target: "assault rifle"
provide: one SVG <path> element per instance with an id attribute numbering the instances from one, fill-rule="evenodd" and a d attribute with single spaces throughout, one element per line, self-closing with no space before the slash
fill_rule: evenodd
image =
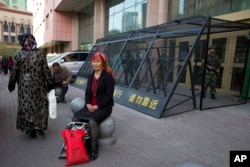
<path id="1" fill-rule="evenodd" d="M 219 73 L 219 69 L 216 68 L 212 62 L 208 59 L 207 60 L 207 66 L 206 67 L 207 71 L 213 71 L 217 73 Z"/>

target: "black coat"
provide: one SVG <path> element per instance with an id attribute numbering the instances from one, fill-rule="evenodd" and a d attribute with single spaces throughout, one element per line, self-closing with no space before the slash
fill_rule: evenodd
<path id="1" fill-rule="evenodd" d="M 85 93 L 85 107 L 74 115 L 74 117 L 81 119 L 88 120 L 93 119 L 98 123 L 100 123 L 105 119 L 112 113 L 112 109 L 114 105 L 114 101 L 113 96 L 114 91 L 115 81 L 112 75 L 104 70 L 103 70 L 100 76 L 98 81 L 96 93 L 98 105 L 98 110 L 94 112 L 89 112 L 87 109 L 86 104 L 90 104 L 91 103 L 92 95 L 92 83 L 94 75 L 94 72 L 89 76 Z"/>

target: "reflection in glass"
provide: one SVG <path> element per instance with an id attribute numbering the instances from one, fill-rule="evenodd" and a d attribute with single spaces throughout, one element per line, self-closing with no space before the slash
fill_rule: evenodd
<path id="1" fill-rule="evenodd" d="M 250 1 L 248 0 L 232 0 L 232 12 L 240 11 L 243 10 L 250 9 Z"/>
<path id="2" fill-rule="evenodd" d="M 138 1 L 134 0 L 125 0 L 120 3 L 116 4 L 115 3 L 111 3 L 107 5 L 108 11 L 108 27 L 106 26 L 108 30 L 107 34 L 105 35 L 111 35 L 115 34 L 129 31 L 143 28 L 145 27 L 146 13 L 146 6 L 147 0 L 142 0 Z"/>
<path id="3" fill-rule="evenodd" d="M 250 1 L 248 0 L 231 0 L 233 1 L 225 0 L 169 0 L 169 20 L 173 20 L 197 15 L 210 16 L 216 16 L 230 13 L 249 9 L 250 7 Z"/>

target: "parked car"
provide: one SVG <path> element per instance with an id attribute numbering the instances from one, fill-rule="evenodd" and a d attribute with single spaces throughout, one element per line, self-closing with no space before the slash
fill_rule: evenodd
<path id="1" fill-rule="evenodd" d="M 76 51 L 72 51 L 61 53 L 57 55 L 47 58 L 48 65 L 51 66 L 52 66 L 53 63 L 57 62 L 62 65 L 66 66 L 68 69 L 72 71 L 73 75 L 73 80 L 75 79 L 79 71 L 83 64 L 89 53 L 90 52 L 78 50 Z"/>

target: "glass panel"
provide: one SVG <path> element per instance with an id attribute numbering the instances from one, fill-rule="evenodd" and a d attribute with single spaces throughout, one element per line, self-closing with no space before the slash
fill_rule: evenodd
<path id="1" fill-rule="evenodd" d="M 246 36 L 239 36 L 238 38 L 237 36 L 236 45 L 235 52 L 234 63 L 244 63 L 246 58 L 247 50 L 247 44 L 248 42 Z"/>
<path id="2" fill-rule="evenodd" d="M 195 14 L 197 15 L 210 16 L 208 15 L 214 16 L 229 13 L 231 8 L 231 1 L 225 0 L 211 0 L 207 1 L 197 0 L 195 6 Z"/>
<path id="3" fill-rule="evenodd" d="M 4 35 L 4 42 L 10 42 L 8 40 L 8 36 L 6 35 Z"/>
<path id="4" fill-rule="evenodd" d="M 15 36 L 11 36 L 11 42 L 15 42 Z"/>
<path id="5" fill-rule="evenodd" d="M 243 10 L 250 9 L 250 1 L 248 0 L 232 0 L 232 12 L 240 11 Z"/>
<path id="6" fill-rule="evenodd" d="M 79 36 L 78 41 L 80 46 L 78 47 L 82 50 L 91 50 L 89 49 L 93 46 L 89 44 L 92 44 L 94 41 L 93 33 L 94 27 L 94 3 L 92 3 L 82 9 L 78 15 L 79 26 Z"/>
<path id="7" fill-rule="evenodd" d="M 137 29 L 137 27 L 138 13 L 135 11 L 134 10 L 135 8 L 133 7 L 131 8 L 129 8 L 123 12 L 122 23 L 122 32 L 130 31 L 133 30 Z"/>
<path id="8" fill-rule="evenodd" d="M 13 22 L 12 23 L 11 28 L 11 32 L 15 33 L 13 32 L 15 32 L 15 26 Z"/>
<path id="9" fill-rule="evenodd" d="M 8 32 L 8 25 L 5 19 L 4 26 L 4 32 Z"/>
<path id="10" fill-rule="evenodd" d="M 145 27 L 146 13 L 146 5 L 147 1 L 145 0 L 135 1 L 127 0 L 123 2 L 115 5 L 116 6 L 110 6 L 115 3 L 114 2 L 107 5 L 108 11 L 109 11 L 108 16 L 105 16 L 109 19 L 108 24 L 108 28 L 107 26 L 105 27 L 109 30 L 105 32 L 109 33 L 106 35 L 111 35 L 123 32 L 125 32 L 138 29 L 143 28 Z"/>
<path id="11" fill-rule="evenodd" d="M 234 4 L 232 5 L 231 1 L 227 0 L 169 0 L 169 12 L 168 16 L 170 21 L 177 19 L 184 18 L 197 15 L 208 16 L 215 16 L 229 13 L 232 11 L 231 7 L 235 5 Z M 246 5 L 244 7 L 245 9 L 249 9 L 249 5 L 250 1 L 248 0 L 240 0 L 240 2 L 237 1 L 237 0 L 233 0 L 238 2 L 233 2 L 241 4 L 237 6 L 241 6 L 242 4 Z M 241 7 L 237 7 L 235 8 L 239 8 Z"/>
<path id="12" fill-rule="evenodd" d="M 116 6 L 112 7 L 113 9 L 113 13 L 111 14 L 115 14 L 122 11 L 124 8 L 123 9 L 124 4 L 122 3 L 118 4 Z"/>
<path id="13" fill-rule="evenodd" d="M 23 24 L 21 24 L 20 31 L 21 34 L 25 33 L 24 32 L 24 28 Z"/>
<path id="14" fill-rule="evenodd" d="M 124 3 L 124 8 L 127 8 L 132 6 L 135 5 L 135 0 L 125 0 Z"/>
<path id="15" fill-rule="evenodd" d="M 109 29 L 109 33 L 110 35 L 123 32 L 122 29 L 122 13 L 118 13 L 115 15 L 110 16 L 109 25 L 110 26 Z"/>
<path id="16" fill-rule="evenodd" d="M 188 0 L 190 1 L 182 0 L 170 0 L 169 5 L 170 3 L 169 8 L 169 19 L 172 20 L 185 17 L 193 16 L 194 14 L 194 8 L 195 0 Z"/>
<path id="17" fill-rule="evenodd" d="M 200 62 L 201 62 L 204 57 L 205 54 L 206 56 L 206 52 L 207 52 L 205 48 L 207 47 L 206 44 L 207 46 L 206 40 L 201 40 L 198 44 L 196 48 L 195 47 L 194 61 L 195 63 Z"/>

